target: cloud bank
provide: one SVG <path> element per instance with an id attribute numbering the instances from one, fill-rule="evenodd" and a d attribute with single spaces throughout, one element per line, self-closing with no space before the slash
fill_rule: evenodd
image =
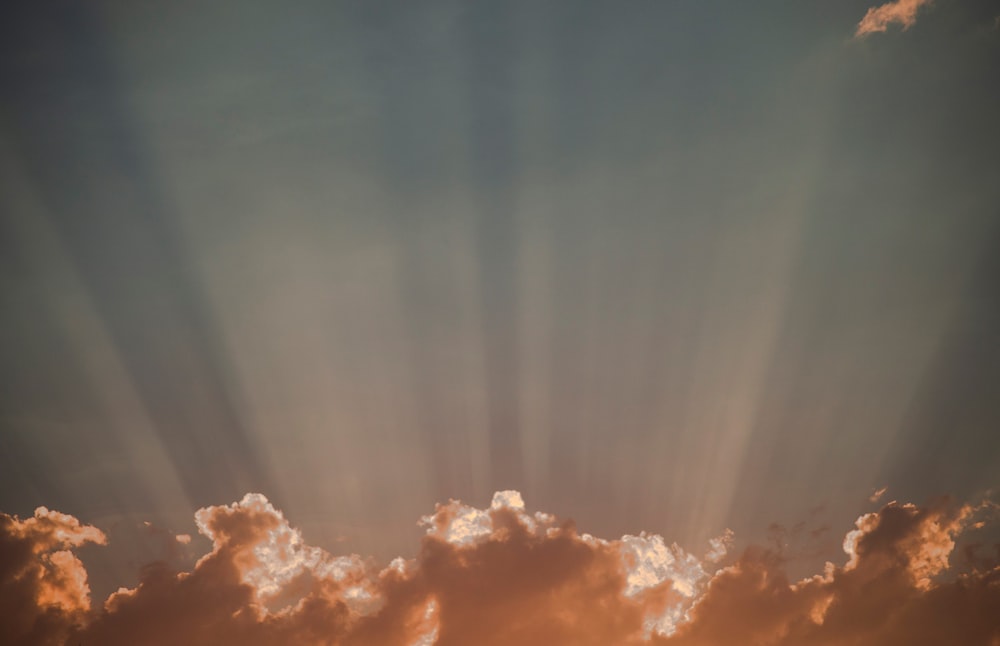
<path id="1" fill-rule="evenodd" d="M 932 0 L 896 0 L 876 7 L 869 8 L 865 15 L 859 23 L 855 33 L 855 37 L 862 37 L 874 33 L 887 31 L 889 24 L 899 23 L 905 31 L 916 23 L 916 15 L 921 8 L 930 4 Z"/>
<path id="2" fill-rule="evenodd" d="M 1000 570 L 996 557 L 969 556 L 960 572 L 950 563 L 959 537 L 996 520 L 995 505 L 957 505 L 944 500 L 921 507 L 893 502 L 860 518 L 844 538 L 844 560 L 809 578 L 792 582 L 783 571 L 780 554 L 755 546 L 733 555 L 731 532 L 711 541 L 700 557 L 652 533 L 606 541 L 578 531 L 572 522 L 541 512 L 528 513 L 518 492 L 498 492 L 488 508 L 480 509 L 452 500 L 420 520 L 427 531 L 415 560 L 396 559 L 384 568 L 356 555 L 336 556 L 304 542 L 302 535 L 261 494 L 248 494 L 237 503 L 203 508 L 196 513 L 197 530 L 212 541 L 212 548 L 190 571 L 178 572 L 159 562 L 145 567 L 136 588 L 119 590 L 101 604 L 91 605 L 85 568 L 71 550 L 87 542 L 105 543 L 104 534 L 72 517 L 40 508 L 31 519 L 0 515 L 0 642 L 7 644 L 286 644 L 325 645 L 656 644 L 665 646 L 790 645 L 1000 644 Z"/>

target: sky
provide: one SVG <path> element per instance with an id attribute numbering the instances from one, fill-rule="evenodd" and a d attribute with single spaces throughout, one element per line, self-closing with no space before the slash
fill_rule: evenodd
<path id="1" fill-rule="evenodd" d="M 997 506 L 1000 448 L 1000 3 L 983 0 L 519 2 L 95 2 L 21 2 L 0 23 L 0 640 L 15 643 L 131 643 L 528 644 L 894 644 L 932 635 L 937 643 L 1000 644 Z M 161 622 L 158 638 L 134 632 Z"/>

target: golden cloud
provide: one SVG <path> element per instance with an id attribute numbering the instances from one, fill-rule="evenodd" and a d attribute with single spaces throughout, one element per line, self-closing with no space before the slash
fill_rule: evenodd
<path id="1" fill-rule="evenodd" d="M 104 544 L 107 538 L 97 528 L 81 524 L 75 517 L 39 507 L 33 517 L 23 520 L 0 513 L 0 643 L 60 643 L 73 627 L 83 623 L 90 608 L 90 593 L 85 567 L 70 549 L 89 542 Z"/>
<path id="2" fill-rule="evenodd" d="M 931 0 L 897 0 L 875 7 L 869 8 L 865 15 L 859 23 L 856 30 L 855 36 L 860 37 L 879 32 L 885 32 L 890 24 L 897 23 L 905 30 L 911 27 L 915 24 L 918 11 L 923 7 L 931 4 Z"/>
<path id="3" fill-rule="evenodd" d="M 647 532 L 606 541 L 578 531 L 573 523 L 547 513 L 527 511 L 519 492 L 498 492 L 485 510 L 449 500 L 420 521 L 427 531 L 416 559 L 396 559 L 383 568 L 356 555 L 336 556 L 306 543 L 298 530 L 261 494 L 249 494 L 237 503 L 203 508 L 195 514 L 199 532 L 212 541 L 212 548 L 190 571 L 178 572 L 161 563 L 146 566 L 135 589 L 119 589 L 100 606 L 91 608 L 85 570 L 71 550 L 86 542 L 104 543 L 102 533 L 70 516 L 40 508 L 32 519 L 0 515 L 0 640 L 4 643 L 155 644 L 456 645 L 524 644 L 622 645 L 657 644 L 664 646 L 792 645 L 995 644 L 1000 641 L 1000 569 L 995 561 L 979 559 L 973 568 L 954 573 L 950 561 L 959 535 L 991 521 L 992 506 L 955 505 L 943 500 L 921 507 L 893 502 L 860 518 L 844 539 L 844 564 L 827 563 L 823 573 L 795 582 L 786 577 L 779 553 L 753 546 L 732 557 L 730 531 L 711 541 L 700 557 Z"/>

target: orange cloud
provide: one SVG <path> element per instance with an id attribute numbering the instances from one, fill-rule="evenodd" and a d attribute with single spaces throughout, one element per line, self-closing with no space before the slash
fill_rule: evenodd
<path id="1" fill-rule="evenodd" d="M 104 534 L 94 527 L 83 525 L 74 517 L 39 507 L 33 517 L 22 520 L 15 516 L 0 514 L 0 644 L 60 642 L 76 623 L 83 622 L 85 613 L 90 609 L 89 589 L 86 570 L 70 549 L 88 542 L 104 544 L 106 540 Z"/>
<path id="2" fill-rule="evenodd" d="M 879 6 L 870 8 L 857 26 L 855 36 L 860 37 L 879 32 L 885 32 L 890 24 L 897 23 L 905 30 L 911 27 L 915 24 L 917 12 L 923 7 L 930 4 L 932 0 L 897 0 Z"/>
<path id="3" fill-rule="evenodd" d="M 1000 620 L 994 610 L 1000 602 L 1000 572 L 995 561 L 985 569 L 953 577 L 950 581 L 935 582 L 935 578 L 947 571 L 956 536 L 966 528 L 975 510 L 968 506 L 953 507 L 942 501 L 924 508 L 890 503 L 878 512 L 859 517 L 855 529 L 845 537 L 844 548 L 850 559 L 843 567 L 828 563 L 824 573 L 793 584 L 782 573 L 777 555 L 760 549 L 747 550 L 736 564 L 718 574 L 693 610 L 691 621 L 682 626 L 675 637 L 662 643 L 679 646 L 725 646 L 752 643 L 786 646 L 813 644 L 888 646 L 918 643 L 991 645 L 1000 641 Z"/>
<path id="4" fill-rule="evenodd" d="M 845 561 L 807 579 L 792 582 L 784 573 L 779 553 L 751 546 L 735 559 L 727 555 L 734 539 L 729 531 L 711 542 L 700 558 L 652 533 L 606 541 L 578 531 L 573 523 L 542 512 L 528 513 L 519 493 L 499 492 L 485 510 L 451 500 L 420 521 L 427 531 L 417 557 L 380 567 L 358 556 L 336 556 L 309 544 L 261 494 L 249 494 L 237 503 L 200 509 L 195 516 L 199 531 L 212 541 L 212 549 L 189 572 L 178 572 L 161 563 L 144 568 L 138 586 L 113 593 L 100 608 L 89 608 L 85 571 L 70 549 L 88 541 L 103 542 L 103 534 L 71 517 L 41 509 L 28 521 L 0 515 L 1 574 L 0 639 L 3 643 L 162 644 L 446 645 L 535 644 L 690 646 L 844 644 L 866 646 L 923 643 L 993 644 L 1000 640 L 1000 572 L 995 561 L 978 558 L 970 571 L 952 572 L 950 558 L 961 534 L 983 528 L 986 507 L 956 506 L 942 500 L 922 507 L 894 502 L 860 518 L 844 539 Z"/>

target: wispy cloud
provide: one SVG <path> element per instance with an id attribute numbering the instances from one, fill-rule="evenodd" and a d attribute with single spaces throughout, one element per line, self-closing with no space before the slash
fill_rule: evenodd
<path id="1" fill-rule="evenodd" d="M 925 6 L 931 4 L 932 0 L 896 0 L 879 6 L 870 8 L 859 23 L 855 33 L 855 37 L 862 37 L 874 33 L 886 31 L 889 25 L 896 23 L 900 24 L 904 30 L 914 25 L 918 11 Z"/>
<path id="2" fill-rule="evenodd" d="M 72 517 L 43 509 L 27 520 L 0 514 L 0 641 L 7 643 L 164 644 L 443 645 L 476 644 L 722 646 L 753 643 L 787 646 L 813 644 L 991 643 L 1000 638 L 1000 620 L 992 610 L 1000 604 L 1000 567 L 995 559 L 979 559 L 970 571 L 951 572 L 949 558 L 960 535 L 995 520 L 996 507 L 937 503 L 922 507 L 894 502 L 859 518 L 844 540 L 844 564 L 828 563 L 823 572 L 793 583 L 782 570 L 782 555 L 754 546 L 733 557 L 730 531 L 712 541 L 700 557 L 652 533 L 606 541 L 578 531 L 572 523 L 547 513 L 527 511 L 519 492 L 499 492 L 485 510 L 451 500 L 420 521 L 427 531 L 416 559 L 396 559 L 383 569 L 356 555 L 336 556 L 310 544 L 263 495 L 249 494 L 237 503 L 203 508 L 196 515 L 198 530 L 214 544 L 189 572 L 174 572 L 164 562 L 144 568 L 138 586 L 113 593 L 100 608 L 91 608 L 86 589 L 86 571 L 70 550 L 86 542 L 104 542 L 103 534 Z"/>

